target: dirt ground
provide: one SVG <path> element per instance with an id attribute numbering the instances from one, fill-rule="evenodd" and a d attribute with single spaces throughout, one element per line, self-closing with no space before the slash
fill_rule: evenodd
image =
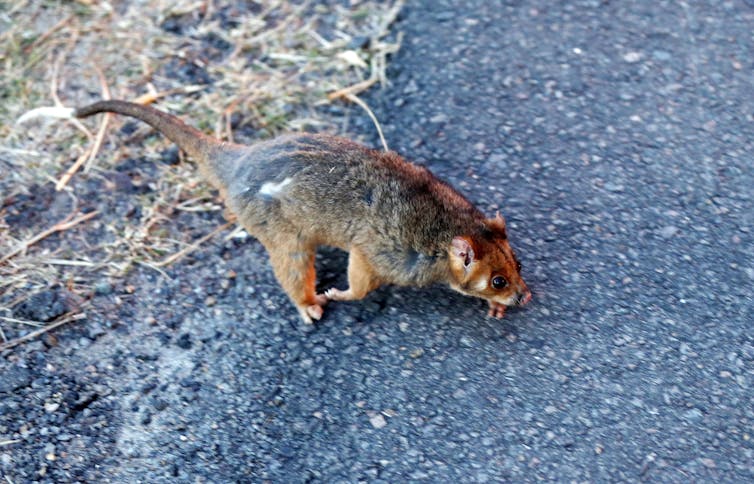
<path id="1" fill-rule="evenodd" d="M 401 4 L 373 2 L 120 2 L 112 4 L 83 1 L 60 4 L 22 0 L 4 12 L 1 41 L 5 74 L 0 82 L 2 133 L 0 188 L 2 207 L 0 211 L 0 348 L 10 347 L 17 339 L 51 323 L 72 320 L 97 309 L 96 295 L 117 289 L 133 294 L 127 275 L 137 268 L 148 268 L 165 278 L 171 266 L 208 241 L 242 240 L 245 234 L 233 225 L 225 225 L 221 202 L 170 142 L 135 120 L 107 115 L 73 123 L 45 119 L 18 126 L 13 121 L 32 108 L 57 105 L 78 106 L 106 97 L 152 103 L 223 139 L 249 143 L 286 131 L 304 130 L 348 133 L 353 105 L 347 97 L 384 82 L 385 58 L 400 47 L 396 35 L 387 36 Z"/>
<path id="2" fill-rule="evenodd" d="M 0 5 L 0 53 L 4 70 L 0 85 L 0 338 L 0 472 L 8 482 L 90 480 L 119 472 L 97 473 L 101 462 L 111 457 L 118 433 L 108 423 L 129 395 L 106 388 L 121 372 L 122 355 L 147 354 L 155 333 L 162 348 L 170 340 L 186 351 L 195 345 L 196 337 L 180 327 L 201 307 L 213 312 L 220 294 L 261 290 L 264 304 L 286 306 L 274 287 L 263 249 L 241 229 L 223 218 L 222 202 L 170 142 L 135 120 L 105 115 L 75 123 L 44 119 L 17 126 L 14 121 L 28 110 L 42 106 L 79 106 L 104 98 L 135 100 L 156 106 L 221 139 L 250 143 L 290 130 L 349 134 L 353 113 L 366 118 L 356 96 L 368 89 L 388 86 L 384 74 L 388 56 L 400 47 L 400 37 L 389 30 L 403 2 L 349 1 L 202 1 L 54 2 L 23 0 Z M 135 347 L 125 348 L 120 334 L 144 332 Z"/>

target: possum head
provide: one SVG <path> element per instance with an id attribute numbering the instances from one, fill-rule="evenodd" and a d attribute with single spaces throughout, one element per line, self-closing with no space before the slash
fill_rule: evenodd
<path id="1" fill-rule="evenodd" d="M 494 218 L 485 220 L 474 234 L 459 235 L 453 238 L 449 252 L 451 278 L 450 287 L 464 294 L 484 299 L 490 302 L 490 307 L 521 306 L 530 301 L 531 293 L 520 275 L 521 267 L 509 243 L 503 218 L 499 214 Z M 491 313 L 502 317 L 502 309 L 496 313 L 491 310 Z"/>

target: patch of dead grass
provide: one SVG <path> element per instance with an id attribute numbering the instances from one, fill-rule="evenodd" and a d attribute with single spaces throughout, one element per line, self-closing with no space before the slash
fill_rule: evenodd
<path id="1" fill-rule="evenodd" d="M 327 6 L 315 1 L 274 1 L 150 0 L 125 2 L 20 0 L 0 12 L 0 60 L 3 72 L 0 83 L 0 202 L 0 295 L 0 325 L 0 347 L 24 335 L 28 325 L 14 323 L 10 309 L 36 291 L 58 284 L 84 296 L 90 295 L 94 278 L 120 277 L 135 265 L 146 266 L 164 274 L 161 267 L 178 261 L 211 236 L 233 230 L 231 224 L 204 223 L 204 234 L 183 234 L 171 218 L 178 213 L 221 212 L 220 203 L 190 164 L 162 167 L 149 196 L 136 196 L 141 215 L 137 224 L 116 222 L 111 214 L 79 210 L 93 195 L 84 184 L 68 183 L 77 177 L 100 181 L 108 188 L 113 167 L 122 160 L 136 157 L 157 158 L 171 143 L 160 137 L 147 137 L 150 129 L 141 125 L 128 137 L 119 131 L 129 120 L 117 116 L 96 118 L 79 123 L 44 121 L 19 127 L 13 121 L 29 109 L 46 105 L 80 106 L 104 97 L 152 102 L 219 138 L 246 143 L 290 130 L 348 132 L 348 110 L 337 116 L 327 111 L 328 104 L 342 104 L 377 83 L 385 83 L 386 58 L 398 49 L 401 37 L 388 32 L 404 1 L 353 1 Z M 70 196 L 69 209 L 64 221 L 42 217 L 40 222 L 16 227 L 4 221 L 9 200 L 53 184 Z M 108 242 L 92 244 L 83 234 L 93 228 L 110 235 Z"/>

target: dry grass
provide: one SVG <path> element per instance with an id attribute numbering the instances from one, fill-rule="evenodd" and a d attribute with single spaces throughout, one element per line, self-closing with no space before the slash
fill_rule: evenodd
<path id="1" fill-rule="evenodd" d="M 150 130 L 142 126 L 128 137 L 118 131 L 128 120 L 114 116 L 103 116 L 80 123 L 45 121 L 21 127 L 12 122 L 29 109 L 49 105 L 79 106 L 106 97 L 153 102 L 217 137 L 247 143 L 288 130 L 348 132 L 348 115 L 328 115 L 327 104 L 343 104 L 375 84 L 385 82 L 386 57 L 399 48 L 399 37 L 386 35 L 403 2 L 350 1 L 348 6 L 324 7 L 317 2 L 281 1 L 154 0 L 118 2 L 20 0 L 0 8 L 0 58 L 3 74 L 0 80 L 0 202 L 0 282 L 0 334 L 0 348 L 27 333 L 29 326 L 10 318 L 11 308 L 37 291 L 56 284 L 85 297 L 91 294 L 93 281 L 101 276 L 119 278 L 137 263 L 163 273 L 161 267 L 181 259 L 207 238 L 233 229 L 216 221 L 204 234 L 182 234 L 171 219 L 174 213 L 220 212 L 221 206 L 190 164 L 163 168 L 150 195 L 137 197 L 141 214 L 138 224 L 123 225 L 112 221 L 112 216 L 83 208 L 91 195 L 76 177 L 102 181 L 109 188 L 108 173 L 122 160 L 140 156 L 155 159 L 170 143 L 161 137 L 146 137 Z M 37 189 L 54 186 L 68 196 L 64 220 L 41 219 L 45 222 L 15 226 L 6 222 L 7 201 Z M 112 236 L 107 242 L 92 243 L 84 233 L 95 230 Z"/>

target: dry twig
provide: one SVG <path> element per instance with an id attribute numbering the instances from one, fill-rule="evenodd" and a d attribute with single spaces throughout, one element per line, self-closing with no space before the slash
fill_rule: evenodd
<path id="1" fill-rule="evenodd" d="M 349 93 L 344 96 L 352 102 L 358 105 L 365 110 L 373 122 L 377 130 L 382 144 L 385 151 L 389 151 L 389 149 L 381 128 L 381 126 L 378 121 L 374 114 L 365 102 L 353 94 Z"/>
<path id="2" fill-rule="evenodd" d="M 39 336 L 70 322 L 80 320 L 86 318 L 85 313 L 72 314 L 74 313 L 68 313 L 62 316 L 62 318 L 57 321 L 29 333 L 21 337 L 13 339 L 2 344 L 0 344 L 0 351 L 6 350 L 31 340 Z"/>
<path id="3" fill-rule="evenodd" d="M 212 238 L 216 235 L 234 224 L 233 222 L 229 222 L 220 226 L 213 231 L 197 240 L 197 241 L 178 252 L 170 256 L 162 261 L 155 264 L 154 265 L 158 267 L 163 267 L 171 264 L 179 260 L 200 247 L 203 243 Z"/>
<path id="4" fill-rule="evenodd" d="M 86 221 L 98 215 L 99 211 L 93 211 L 72 220 L 73 214 L 70 215 L 65 219 L 46 230 L 26 241 L 22 243 L 15 249 L 1 258 L 0 259 L 0 265 L 20 253 L 24 252 L 32 245 L 55 233 L 67 230 L 82 222 Z"/>

